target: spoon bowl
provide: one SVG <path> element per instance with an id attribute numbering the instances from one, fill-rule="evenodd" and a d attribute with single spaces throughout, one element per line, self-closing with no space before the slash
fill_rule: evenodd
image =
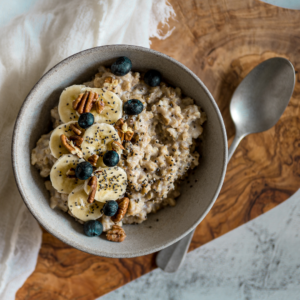
<path id="1" fill-rule="evenodd" d="M 283 113 L 288 104 L 293 92 L 295 83 L 295 71 L 293 66 L 289 60 L 280 57 L 276 57 L 266 60 L 257 66 L 244 78 L 235 91 L 232 97 L 230 105 L 230 110 L 231 116 L 235 125 L 236 131 L 235 137 L 228 151 L 228 161 L 230 160 L 235 150 L 242 139 L 248 134 L 266 131 L 275 125 Z"/>
<path id="2" fill-rule="evenodd" d="M 235 91 L 232 97 L 230 105 L 230 112 L 238 134 L 246 134 L 262 132 L 269 129 L 275 125 L 284 111 L 291 97 L 294 88 L 295 80 L 295 72 L 293 66 L 287 59 L 276 57 L 267 60 L 257 66 L 244 78 Z"/>

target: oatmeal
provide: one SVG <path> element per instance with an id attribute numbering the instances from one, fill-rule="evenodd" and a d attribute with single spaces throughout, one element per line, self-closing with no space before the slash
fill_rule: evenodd
<path id="1" fill-rule="evenodd" d="M 123 70 L 113 65 L 111 69 L 101 66 L 92 81 L 80 85 L 67 88 L 61 96 L 59 106 L 52 109 L 51 114 L 54 131 L 42 136 L 32 151 L 32 162 L 39 170 L 41 176 L 46 178 L 50 175 L 51 181 L 47 180 L 45 184 L 50 193 L 50 208 L 58 207 L 82 223 L 95 222 L 84 226 L 85 233 L 90 236 L 91 228 L 99 221 L 109 240 L 120 242 L 127 236 L 122 228 L 123 224 L 141 223 L 147 219 L 147 214 L 156 212 L 165 206 L 174 206 L 179 195 L 180 180 L 186 176 L 188 170 L 195 168 L 199 163 L 199 154 L 196 148 L 198 139 L 204 130 L 202 126 L 206 119 L 206 114 L 195 104 L 193 99 L 182 96 L 180 88 L 173 88 L 160 81 L 159 75 L 150 71 L 146 75 L 130 71 L 121 76 Z M 82 165 L 82 175 L 78 173 L 78 165 Z M 122 63 L 128 66 L 128 61 Z M 88 178 L 83 177 L 88 173 Z"/>

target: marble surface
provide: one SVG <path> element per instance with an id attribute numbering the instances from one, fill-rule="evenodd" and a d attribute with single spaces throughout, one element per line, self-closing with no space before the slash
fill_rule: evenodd
<path id="1" fill-rule="evenodd" d="M 300 1 L 298 0 L 260 0 L 269 4 L 270 4 L 281 7 L 291 9 L 300 9 Z"/>
<path id="2" fill-rule="evenodd" d="M 136 300 L 145 299 L 149 300 L 153 299 L 158 300 L 162 299 L 175 300 L 187 299 L 192 300 L 213 300 L 217 299 L 228 300 L 258 300 L 279 300 L 286 299 L 293 300 L 300 299 L 300 257 L 299 253 L 300 245 L 300 189 L 296 194 L 275 208 L 261 216 L 188 254 L 186 261 L 180 270 L 174 274 L 169 274 L 156 270 L 98 299 L 105 300 L 116 300 L 127 299 Z"/>

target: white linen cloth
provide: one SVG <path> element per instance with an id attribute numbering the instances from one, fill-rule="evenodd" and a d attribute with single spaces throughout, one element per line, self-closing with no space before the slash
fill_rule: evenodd
<path id="1" fill-rule="evenodd" d="M 15 298 L 15 294 L 35 268 L 36 262 L 41 243 L 41 231 L 39 226 L 25 206 L 19 194 L 14 180 L 10 157 L 11 153 L 11 140 L 14 123 L 20 107 L 29 91 L 42 75 L 53 66 L 63 59 L 79 51 L 96 46 L 111 44 L 130 44 L 150 47 L 149 37 L 166 38 L 172 31 L 163 36 L 157 28 L 161 21 L 164 25 L 174 13 L 172 7 L 164 0 L 40 0 L 26 13 L 15 18 L 0 29 L 0 145 L 1 170 L 0 175 L 0 201 L 1 205 L 0 218 L 0 300 L 10 300 Z"/>

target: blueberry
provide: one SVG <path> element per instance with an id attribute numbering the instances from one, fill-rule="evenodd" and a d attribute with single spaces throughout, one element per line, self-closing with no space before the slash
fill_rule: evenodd
<path id="1" fill-rule="evenodd" d="M 158 86 L 160 84 L 161 80 L 161 76 L 160 72 L 159 72 L 155 70 L 150 70 L 146 72 L 144 76 L 144 80 L 146 84 L 152 87 Z"/>
<path id="2" fill-rule="evenodd" d="M 85 235 L 90 236 L 88 237 L 100 236 L 103 231 L 103 225 L 99 221 L 93 220 L 91 220 L 84 223 L 83 228 Z"/>
<path id="3" fill-rule="evenodd" d="M 118 204 L 117 202 L 113 200 L 108 200 L 110 201 L 107 201 L 103 207 L 103 211 L 104 215 L 109 216 L 114 216 L 117 212 L 118 208 Z"/>
<path id="4" fill-rule="evenodd" d="M 94 118 L 93 114 L 89 113 L 84 113 L 80 115 L 78 122 L 79 126 L 85 129 L 91 126 L 94 122 Z"/>
<path id="5" fill-rule="evenodd" d="M 93 167 L 89 162 L 85 161 L 78 164 L 75 170 L 75 174 L 77 178 L 81 180 L 85 180 L 89 178 L 92 175 L 93 171 Z"/>
<path id="6" fill-rule="evenodd" d="M 125 113 L 129 115 L 137 115 L 141 113 L 143 111 L 144 107 L 141 101 L 136 99 L 131 99 L 126 102 L 123 107 Z"/>
<path id="7" fill-rule="evenodd" d="M 111 72 L 115 75 L 119 76 L 123 76 L 127 74 L 131 70 L 132 66 L 131 60 L 129 58 L 125 57 L 120 57 L 112 64 L 111 68 Z"/>
<path id="8" fill-rule="evenodd" d="M 119 161 L 119 155 L 116 151 L 112 150 L 110 151 L 108 151 L 104 154 L 103 159 L 104 164 L 109 167 L 112 167 L 117 165 Z"/>

